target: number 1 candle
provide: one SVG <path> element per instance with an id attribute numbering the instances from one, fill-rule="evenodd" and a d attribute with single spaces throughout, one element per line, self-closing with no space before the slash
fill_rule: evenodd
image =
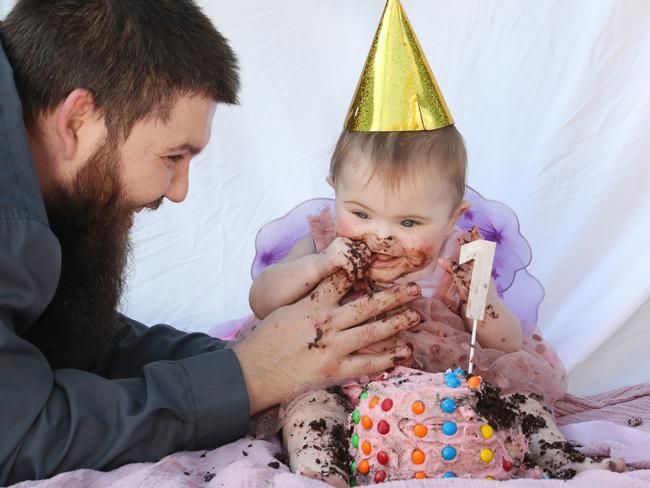
<path id="1" fill-rule="evenodd" d="M 471 277 L 468 301 L 466 309 L 466 317 L 473 319 L 473 323 L 469 357 L 468 374 L 471 374 L 473 370 L 473 358 L 475 351 L 477 327 L 479 320 L 483 320 L 485 312 L 487 299 L 491 278 L 492 267 L 496 248 L 496 243 L 484 240 L 476 240 L 462 246 L 460 250 L 460 255 L 459 264 L 463 264 L 473 260 L 473 267 Z"/>

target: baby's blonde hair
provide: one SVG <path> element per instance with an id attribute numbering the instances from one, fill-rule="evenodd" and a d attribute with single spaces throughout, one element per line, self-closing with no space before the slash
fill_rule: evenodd
<path id="1" fill-rule="evenodd" d="M 346 158 L 355 151 L 360 151 L 371 160 L 373 174 L 377 174 L 391 187 L 396 187 L 409 175 L 416 177 L 424 171 L 437 170 L 441 176 L 447 179 L 454 193 L 453 209 L 455 210 L 460 204 L 464 196 L 467 161 L 467 153 L 463 138 L 453 124 L 433 131 L 393 132 L 352 132 L 345 130 L 341 133 L 332 157 L 330 167 L 330 178 L 335 184 L 337 173 Z"/>

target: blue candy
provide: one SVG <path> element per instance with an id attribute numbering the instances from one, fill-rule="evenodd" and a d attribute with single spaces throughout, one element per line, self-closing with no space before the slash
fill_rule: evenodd
<path id="1" fill-rule="evenodd" d="M 456 375 L 465 376 L 466 374 L 466 373 L 462 368 L 458 368 L 454 370 L 454 372 Z"/>
<path id="2" fill-rule="evenodd" d="M 448 386 L 451 388 L 458 388 L 460 385 L 461 384 L 459 380 L 454 376 L 453 378 L 448 378 L 446 382 L 447 386 Z"/>
<path id="3" fill-rule="evenodd" d="M 448 399 L 444 399 L 441 403 L 441 409 L 446 413 L 452 413 L 455 411 L 456 407 L 456 403 L 453 399 L 447 398 Z"/>
<path id="4" fill-rule="evenodd" d="M 455 478 L 457 477 L 455 473 L 450 471 L 446 472 L 445 472 L 442 477 L 445 478 Z"/>
<path id="5" fill-rule="evenodd" d="M 451 378 L 456 378 L 456 373 L 454 372 L 448 372 L 444 374 L 444 378 L 447 380 Z"/>
<path id="6" fill-rule="evenodd" d="M 455 448 L 452 446 L 446 446 L 446 447 L 442 449 L 441 454 L 443 458 L 444 459 L 448 461 L 453 460 L 456 456 L 457 453 Z"/>
<path id="7" fill-rule="evenodd" d="M 451 421 L 448 421 L 444 423 L 442 427 L 442 431 L 445 435 L 450 436 L 454 435 L 457 431 L 457 424 Z"/>

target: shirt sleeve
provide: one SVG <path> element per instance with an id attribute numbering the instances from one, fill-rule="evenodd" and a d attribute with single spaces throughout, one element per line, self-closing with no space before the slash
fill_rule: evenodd
<path id="1" fill-rule="evenodd" d="M 56 260 L 58 249 L 51 231 L 40 222 L 0 218 L 0 372 L 0 486 L 28 479 L 40 479 L 77 468 L 110 469 L 126 463 L 154 461 L 174 451 L 212 448 L 236 439 L 246 433 L 249 421 L 248 397 L 241 369 L 236 356 L 220 342 L 203 335 L 184 334 L 164 325 L 150 329 L 126 319 L 129 328 L 118 348 L 114 378 L 105 378 L 75 369 L 52 370 L 41 352 L 18 334 L 34 317 L 39 295 L 44 288 L 39 282 L 44 275 L 43 268 Z"/>

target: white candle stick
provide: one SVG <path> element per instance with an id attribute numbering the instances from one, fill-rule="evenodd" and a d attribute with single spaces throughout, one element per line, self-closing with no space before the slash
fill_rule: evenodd
<path id="1" fill-rule="evenodd" d="M 466 317 L 473 319 L 472 335 L 471 339 L 468 370 L 468 374 L 472 374 L 473 370 L 473 359 L 475 351 L 477 329 L 478 321 L 483 320 L 485 312 L 488 293 L 491 280 L 492 267 L 496 248 L 496 243 L 484 240 L 477 240 L 461 246 L 459 264 L 463 264 L 470 261 L 474 261 L 473 266 L 470 284 L 469 295 L 466 310 Z"/>

